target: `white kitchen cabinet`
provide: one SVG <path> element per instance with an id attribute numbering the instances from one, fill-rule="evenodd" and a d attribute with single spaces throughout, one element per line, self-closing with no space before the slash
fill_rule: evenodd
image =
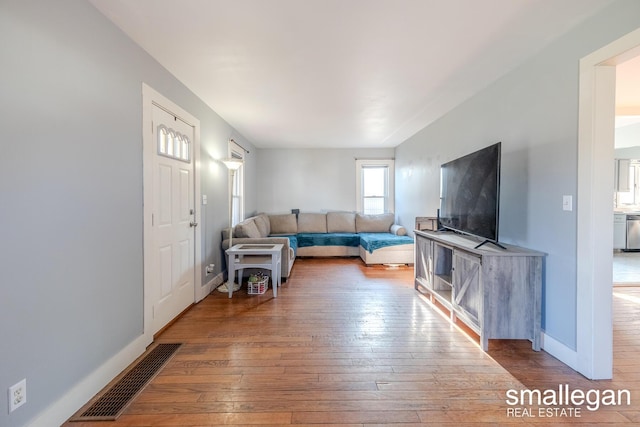
<path id="1" fill-rule="evenodd" d="M 613 249 L 617 249 L 621 250 L 626 248 L 626 214 L 622 213 L 614 213 L 614 222 L 613 233 L 614 231 L 613 240 Z"/>
<path id="2" fill-rule="evenodd" d="M 629 181 L 630 165 L 630 159 L 615 159 L 614 168 L 615 173 L 614 180 L 614 190 L 618 192 L 626 192 L 630 191 Z"/>

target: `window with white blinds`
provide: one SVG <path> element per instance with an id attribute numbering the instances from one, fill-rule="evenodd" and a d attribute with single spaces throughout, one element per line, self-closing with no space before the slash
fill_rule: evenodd
<path id="1" fill-rule="evenodd" d="M 374 214 L 394 212 L 394 159 L 356 159 L 356 179 L 357 211 L 366 214 Z"/>
<path id="2" fill-rule="evenodd" d="M 232 225 L 234 226 L 243 220 L 245 208 L 244 203 L 244 164 L 235 173 L 232 185 L 232 200 L 233 208 Z M 245 156 L 245 150 L 235 142 L 229 140 L 229 157 L 244 160 Z"/>

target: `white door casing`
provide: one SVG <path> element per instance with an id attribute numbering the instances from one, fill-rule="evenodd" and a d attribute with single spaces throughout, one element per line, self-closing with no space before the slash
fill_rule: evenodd
<path id="1" fill-rule="evenodd" d="M 148 343 L 152 343 L 153 335 L 197 299 L 197 291 L 201 285 L 201 238 L 198 225 L 201 217 L 197 203 L 200 199 L 199 156 L 199 121 L 148 86 L 143 83 L 143 152 L 144 196 L 144 334 Z M 174 136 L 181 135 L 189 139 L 189 162 L 182 158 L 171 149 L 169 155 L 159 155 L 158 140 L 159 129 Z"/>
<path id="2" fill-rule="evenodd" d="M 583 58 L 580 62 L 579 127 L 578 148 L 577 256 L 577 325 L 576 360 L 568 364 L 590 379 L 606 379 L 612 377 L 613 350 L 612 327 L 612 289 L 613 205 L 611 200 L 613 181 L 615 90 L 615 65 L 640 54 L 640 28 Z"/>

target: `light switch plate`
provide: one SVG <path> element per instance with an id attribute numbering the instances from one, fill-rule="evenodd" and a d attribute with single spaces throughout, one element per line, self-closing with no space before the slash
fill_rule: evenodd
<path id="1" fill-rule="evenodd" d="M 207 195 L 202 195 L 202 205 L 207 205 Z"/>
<path id="2" fill-rule="evenodd" d="M 563 210 L 566 211 L 572 211 L 573 209 L 572 200 L 572 196 L 570 195 L 564 195 L 563 198 Z"/>

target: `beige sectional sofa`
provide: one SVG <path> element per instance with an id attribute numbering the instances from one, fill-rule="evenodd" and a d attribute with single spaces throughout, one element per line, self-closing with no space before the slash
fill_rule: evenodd
<path id="1" fill-rule="evenodd" d="M 274 214 L 260 214 L 244 220 L 233 228 L 233 244 L 248 243 L 283 243 L 282 258 L 282 278 L 288 278 L 296 257 L 360 256 L 366 264 L 410 264 L 414 263 L 413 246 L 413 239 L 407 236 L 404 228 L 394 223 L 394 214 L 366 215 L 349 212 L 328 212 L 324 213 Z M 228 230 L 223 230 L 222 246 L 225 251 L 229 246 Z"/>

